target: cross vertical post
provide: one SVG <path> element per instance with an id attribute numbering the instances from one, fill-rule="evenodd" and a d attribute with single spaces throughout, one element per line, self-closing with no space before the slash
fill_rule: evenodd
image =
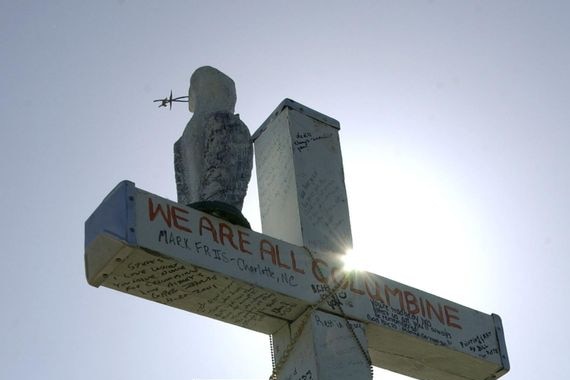
<path id="1" fill-rule="evenodd" d="M 330 253 L 343 253 L 352 247 L 352 240 L 338 131 L 340 127 L 339 122 L 286 98 L 277 108 L 253 136 L 260 203 L 260 208 L 263 233 L 270 235 L 296 245 L 300 245 L 323 254 Z"/>
<path id="2" fill-rule="evenodd" d="M 337 121 L 286 98 L 254 135 L 254 141 L 263 233 L 306 248 L 315 256 L 339 256 L 352 247 L 352 240 L 338 131 L 340 127 Z M 284 326 L 272 336 L 274 360 L 277 365 L 273 372 L 279 380 L 292 379 L 310 379 L 321 380 L 344 379 L 368 380 L 372 377 L 364 326 L 361 322 L 355 321 L 322 311 L 313 307 L 294 321 Z M 339 302 L 331 288 L 325 286 L 316 292 L 327 292 L 334 302 Z"/>

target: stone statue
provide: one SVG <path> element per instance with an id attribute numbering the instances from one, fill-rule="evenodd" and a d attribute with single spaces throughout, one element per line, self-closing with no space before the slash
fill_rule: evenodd
<path id="1" fill-rule="evenodd" d="M 249 228 L 249 224 L 241 212 L 251 174 L 253 162 L 253 148 L 250 133 L 247 127 L 234 112 L 236 100 L 235 84 L 232 79 L 213 67 L 205 66 L 198 69 L 191 75 L 188 101 L 190 111 L 193 115 L 180 138 L 174 145 L 174 161 L 178 198 L 178 202 Z"/>

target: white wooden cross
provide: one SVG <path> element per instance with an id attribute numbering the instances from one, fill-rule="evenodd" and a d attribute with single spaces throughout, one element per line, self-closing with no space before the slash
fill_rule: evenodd
<path id="1" fill-rule="evenodd" d="M 108 195 L 86 222 L 85 257 L 87 281 L 94 286 L 103 286 L 271 335 L 278 380 L 302 380 L 371 379 L 370 364 L 419 379 L 456 380 L 488 380 L 497 378 L 510 370 L 500 316 L 486 314 L 369 272 L 347 272 L 343 270 L 342 256 L 352 243 L 337 121 L 290 100 L 284 100 L 254 135 L 263 235 L 139 189 L 131 182 L 123 181 Z"/>

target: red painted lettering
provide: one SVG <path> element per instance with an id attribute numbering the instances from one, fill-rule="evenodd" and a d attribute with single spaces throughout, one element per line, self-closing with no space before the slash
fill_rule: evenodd
<path id="1" fill-rule="evenodd" d="M 204 232 L 204 231 L 208 231 L 215 242 L 218 243 L 217 234 L 216 230 L 213 225 L 211 221 L 205 216 L 200 217 L 199 226 L 199 232 L 200 236 L 203 236 Z"/>
<path id="2" fill-rule="evenodd" d="M 325 261 L 318 259 L 314 259 L 312 263 L 312 272 L 314 277 L 320 282 L 325 284 L 327 283 L 327 279 L 321 274 L 322 272 L 320 269 L 319 265 L 323 265 L 328 267 L 327 263 Z"/>
<path id="3" fill-rule="evenodd" d="M 297 265 L 297 264 L 294 251 L 292 250 L 291 249 L 290 253 L 292 264 L 293 271 L 294 271 L 301 274 L 305 274 L 305 272 L 302 268 L 298 268 Z"/>
<path id="4" fill-rule="evenodd" d="M 265 254 L 269 254 L 271 256 L 271 260 L 274 265 L 277 265 L 277 261 L 275 256 L 275 250 L 272 244 L 268 240 L 262 239 L 260 242 L 260 255 L 262 260 L 264 260 L 264 256 Z"/>
<path id="5" fill-rule="evenodd" d="M 333 281 L 336 285 L 342 284 L 341 288 L 346 289 L 348 286 L 348 282 L 350 281 L 346 281 L 346 276 L 347 276 L 345 272 L 335 267 L 333 267 L 331 271 L 331 277 Z M 336 277 L 337 276 L 335 276 L 337 272 L 341 272 L 342 274 L 343 275 L 341 280 L 339 282 Z"/>
<path id="6" fill-rule="evenodd" d="M 426 317 L 426 313 L 423 299 L 420 296 L 420 303 L 421 313 L 424 318 Z"/>
<path id="7" fill-rule="evenodd" d="M 357 276 L 355 271 L 352 276 L 348 278 L 350 278 L 350 288 L 351 292 L 352 292 L 359 295 L 363 295 L 365 294 L 364 290 L 359 289 L 355 287 L 355 284 L 358 277 Z"/>
<path id="8" fill-rule="evenodd" d="M 228 239 L 232 247 L 237 250 L 238 248 L 235 244 L 233 240 L 233 232 L 230 226 L 224 223 L 220 223 L 219 226 L 219 233 L 220 243 L 225 246 L 225 239 Z"/>
<path id="9" fill-rule="evenodd" d="M 427 300 L 426 301 L 426 309 L 428 316 L 429 319 L 433 319 L 432 316 L 432 311 L 433 311 L 435 315 L 440 322 L 440 323 L 444 324 L 442 307 L 439 303 L 437 304 L 438 308 L 438 310 L 436 310 L 432 304 Z"/>
<path id="10" fill-rule="evenodd" d="M 404 291 L 404 297 L 406 304 L 406 309 L 409 314 L 415 314 L 419 313 L 420 309 L 418 305 L 417 299 L 414 294 L 408 291 Z"/>
<path id="11" fill-rule="evenodd" d="M 156 208 L 155 210 L 154 205 L 152 200 L 149 196 L 148 201 L 149 220 L 152 222 L 156 218 L 157 214 L 161 215 L 164 221 L 168 226 L 169 227 L 171 227 L 172 223 L 172 219 L 170 207 L 167 204 L 166 209 L 166 214 L 164 211 L 161 204 L 157 204 Z"/>
<path id="12" fill-rule="evenodd" d="M 243 237 L 249 237 L 249 234 L 240 230 L 238 230 L 238 238 L 239 248 L 241 252 L 246 253 L 251 255 L 253 253 L 246 249 L 246 245 L 247 246 L 251 243 Z"/>
<path id="13" fill-rule="evenodd" d="M 398 296 L 399 300 L 399 308 L 402 309 L 404 305 L 402 293 L 400 289 L 396 288 L 392 290 L 388 285 L 385 285 L 384 288 L 385 292 L 385 296 L 387 303 L 387 305 L 391 306 L 390 295 L 390 294 L 394 296 Z"/>
<path id="14" fill-rule="evenodd" d="M 444 308 L 446 324 L 451 327 L 457 328 L 458 329 L 462 329 L 461 325 L 451 321 L 452 319 L 458 321 L 459 321 L 459 317 L 451 313 L 458 313 L 458 310 L 452 307 L 445 305 Z"/>
<path id="15" fill-rule="evenodd" d="M 276 255 L 277 263 L 279 267 L 287 269 L 291 269 L 292 268 L 288 265 L 282 262 L 281 261 L 279 247 L 278 245 L 275 245 L 275 249 Z"/>
<path id="16" fill-rule="evenodd" d="M 171 209 L 172 211 L 173 223 L 176 228 L 182 231 L 185 231 L 190 233 L 193 231 L 188 227 L 181 224 L 180 225 L 180 221 L 187 222 L 189 220 L 179 215 L 179 213 L 186 214 L 189 212 L 185 210 L 175 206 L 174 205 Z"/>
<path id="17" fill-rule="evenodd" d="M 369 285 L 367 279 L 369 278 L 365 278 L 364 285 L 365 283 L 365 289 L 368 295 L 371 299 L 385 303 L 381 296 L 379 284 L 375 281 L 374 280 L 375 293 L 373 294 L 371 293 Z"/>

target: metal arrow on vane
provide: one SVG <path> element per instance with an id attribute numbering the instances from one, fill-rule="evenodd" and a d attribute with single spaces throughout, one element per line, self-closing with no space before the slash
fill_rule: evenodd
<path id="1" fill-rule="evenodd" d="M 169 97 L 166 97 L 162 99 L 158 99 L 153 101 L 154 102 L 161 102 L 161 104 L 157 107 L 166 107 L 168 104 L 170 110 L 172 107 L 172 103 L 175 102 L 188 102 L 188 96 L 184 96 L 173 98 L 172 90 L 171 89 Z"/>

